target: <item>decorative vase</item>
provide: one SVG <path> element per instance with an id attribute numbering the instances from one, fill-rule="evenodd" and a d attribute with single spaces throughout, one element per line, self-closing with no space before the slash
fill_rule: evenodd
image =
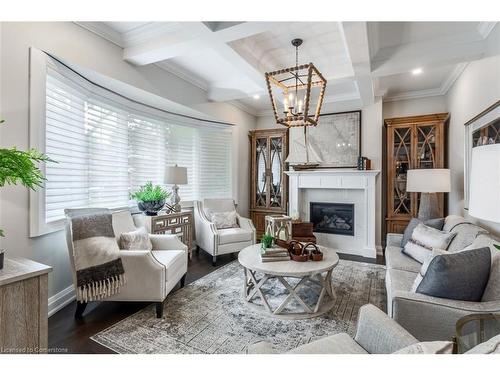
<path id="1" fill-rule="evenodd" d="M 139 210 L 143 212 L 145 215 L 150 216 L 156 216 L 161 209 L 162 209 L 165 204 L 165 200 L 163 198 L 162 200 L 152 201 L 138 202 L 138 206 Z"/>

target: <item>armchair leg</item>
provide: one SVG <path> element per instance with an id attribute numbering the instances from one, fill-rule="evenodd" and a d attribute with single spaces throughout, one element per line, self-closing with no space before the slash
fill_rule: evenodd
<path id="1" fill-rule="evenodd" d="M 74 319 L 82 319 L 83 315 L 84 312 L 87 306 L 87 302 L 81 302 L 77 301 L 76 309 L 74 317 L 76 318 Z"/>
<path id="2" fill-rule="evenodd" d="M 200 252 L 200 247 L 198 246 L 196 246 L 196 253 L 199 254 Z"/>
<path id="3" fill-rule="evenodd" d="M 164 301 L 156 303 L 156 317 L 159 319 L 163 318 L 163 312 L 165 299 Z"/>
<path id="4" fill-rule="evenodd" d="M 186 276 L 188 274 L 184 274 L 180 280 L 180 287 L 183 288 L 185 286 Z"/>
<path id="5" fill-rule="evenodd" d="M 215 267 L 217 263 L 217 256 L 214 255 L 212 261 L 212 265 Z"/>

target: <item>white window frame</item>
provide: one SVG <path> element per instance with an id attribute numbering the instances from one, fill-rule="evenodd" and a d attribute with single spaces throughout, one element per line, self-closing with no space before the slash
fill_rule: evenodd
<path id="1" fill-rule="evenodd" d="M 33 47 L 30 47 L 29 54 L 29 136 L 29 144 L 30 148 L 34 148 L 43 153 L 46 151 L 45 143 L 46 131 L 46 88 L 47 70 L 50 63 L 50 57 L 44 52 Z M 46 223 L 46 198 L 45 187 L 36 189 L 36 191 L 30 190 L 29 197 L 29 237 L 35 237 L 58 231 L 63 230 L 65 225 L 64 219 Z M 237 190 L 237 170 L 232 162 L 229 169 L 231 179 L 230 188 L 232 196 Z M 141 92 L 140 94 L 149 95 L 143 102 L 156 102 L 157 95 Z M 186 207 L 193 206 L 194 201 L 183 201 L 181 206 Z M 44 163 L 40 163 L 39 167 L 44 176 L 46 174 L 46 167 Z M 126 208 L 131 209 L 135 207 L 124 207 L 114 209 L 118 210 Z M 236 151 L 236 147 L 232 147 L 233 156 Z M 233 140 L 235 136 L 235 132 L 233 131 Z"/>

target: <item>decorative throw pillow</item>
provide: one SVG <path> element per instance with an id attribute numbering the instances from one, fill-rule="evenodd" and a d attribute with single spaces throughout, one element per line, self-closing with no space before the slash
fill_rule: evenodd
<path id="1" fill-rule="evenodd" d="M 439 249 L 433 249 L 431 252 L 424 261 L 420 270 L 415 280 L 411 289 L 411 292 L 415 293 L 422 280 L 425 275 L 430 264 L 434 257 L 438 255 L 446 254 L 447 253 L 445 250 Z"/>
<path id="2" fill-rule="evenodd" d="M 121 234 L 119 239 L 120 249 L 125 250 L 152 250 L 152 244 L 147 231 L 143 226 L 134 231 L 126 232 Z"/>
<path id="3" fill-rule="evenodd" d="M 453 343 L 449 341 L 435 341 L 431 342 L 421 342 L 413 344 L 397 351 L 392 354 L 452 354 L 453 347 Z"/>
<path id="4" fill-rule="evenodd" d="M 454 253 L 447 253 L 434 256 L 428 266 L 422 280 L 416 288 L 416 293 L 437 297 L 456 300 L 477 302 L 481 300 L 483 294 L 488 281 L 490 271 L 491 259 L 491 255 L 488 247 Z"/>
<path id="5" fill-rule="evenodd" d="M 211 220 L 215 225 L 217 229 L 221 229 L 232 228 L 238 227 L 237 220 L 237 215 L 236 211 L 230 211 L 226 212 L 213 212 L 211 215 Z"/>
<path id="6" fill-rule="evenodd" d="M 444 224 L 445 220 L 444 218 L 440 218 L 430 219 L 426 221 L 422 222 L 422 221 L 416 218 L 412 218 L 409 223 L 404 232 L 401 246 L 404 247 L 406 244 L 411 238 L 414 230 L 417 226 L 418 224 L 422 223 L 428 226 L 436 229 L 441 230 Z"/>
<path id="7" fill-rule="evenodd" d="M 428 257 L 433 249 L 446 249 L 455 235 L 454 233 L 449 233 L 438 230 L 420 223 L 419 223 L 413 231 L 411 239 L 407 242 L 402 251 L 409 256 L 421 263 L 423 263 Z"/>
<path id="8" fill-rule="evenodd" d="M 500 243 L 492 237 L 488 235 L 484 234 L 479 234 L 475 239 L 471 245 L 467 246 L 464 250 L 468 250 L 480 248 L 485 247 L 489 247 L 491 254 L 491 266 L 489 280 L 482 297 L 482 302 L 493 301 L 500 301 L 500 251 L 494 247 L 494 244 Z"/>

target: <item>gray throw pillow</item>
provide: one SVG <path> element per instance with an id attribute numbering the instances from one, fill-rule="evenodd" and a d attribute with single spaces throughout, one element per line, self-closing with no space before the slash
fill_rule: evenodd
<path id="1" fill-rule="evenodd" d="M 424 276 L 417 288 L 415 292 L 431 296 L 456 300 L 480 302 L 488 281 L 491 263 L 491 253 L 488 247 L 454 253 L 449 253 L 435 256 L 430 263 Z"/>
<path id="2" fill-rule="evenodd" d="M 416 218 L 412 218 L 409 223 L 404 232 L 401 246 L 404 248 L 404 247 L 408 241 L 412 238 L 412 235 L 414 230 L 418 225 L 418 224 L 422 223 L 428 226 L 436 229 L 441 230 L 444 224 L 445 219 L 443 218 L 439 218 L 431 219 L 424 221 L 424 222 Z"/>

